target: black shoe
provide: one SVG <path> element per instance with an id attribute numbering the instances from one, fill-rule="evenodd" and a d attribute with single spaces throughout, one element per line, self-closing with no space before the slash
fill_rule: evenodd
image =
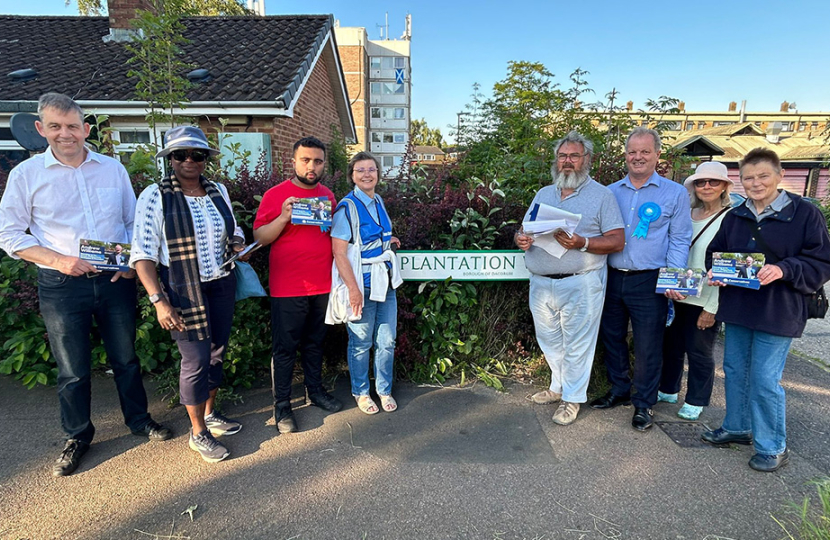
<path id="1" fill-rule="evenodd" d="M 342 402 L 332 396 L 324 390 L 308 395 L 310 401 L 315 405 L 331 413 L 341 410 L 343 406 Z"/>
<path id="2" fill-rule="evenodd" d="M 52 471 L 54 476 L 58 477 L 71 475 L 77 468 L 80 462 L 80 458 L 86 453 L 89 448 L 89 444 L 76 439 L 68 439 L 61 454 L 54 464 Z"/>
<path id="3" fill-rule="evenodd" d="M 706 442 L 715 445 L 727 445 L 731 443 L 746 445 L 751 445 L 753 442 L 753 438 L 751 434 L 735 434 L 728 432 L 722 428 L 711 431 L 706 431 L 701 435 L 701 439 Z"/>
<path id="4" fill-rule="evenodd" d="M 138 430 L 134 430 L 131 432 L 135 435 L 145 437 L 152 441 L 162 441 L 170 439 L 173 435 L 171 430 L 159 424 L 152 420 L 150 420 L 144 427 Z"/>
<path id="5" fill-rule="evenodd" d="M 596 399 L 590 402 L 590 407 L 596 409 L 608 409 L 616 407 L 620 405 L 631 405 L 630 396 L 617 396 L 610 392 L 609 392 L 604 396 Z"/>
<path id="6" fill-rule="evenodd" d="M 653 411 L 648 408 L 640 408 L 635 408 L 635 413 L 632 419 L 632 426 L 639 431 L 645 431 L 653 426 Z"/>
<path id="7" fill-rule="evenodd" d="M 775 455 L 756 454 L 749 460 L 749 466 L 753 469 L 762 472 L 773 472 L 786 465 L 789 461 L 789 453 L 787 448 L 782 453 Z"/>
<path id="8" fill-rule="evenodd" d="M 275 403 L 274 416 L 276 426 L 280 434 L 284 434 L 297 432 L 298 428 L 294 418 L 293 412 L 289 401 L 283 401 Z"/>

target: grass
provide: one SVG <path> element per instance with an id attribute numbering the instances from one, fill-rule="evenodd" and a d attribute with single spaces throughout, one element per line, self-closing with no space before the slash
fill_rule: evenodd
<path id="1" fill-rule="evenodd" d="M 784 520 L 780 520 L 773 516 L 773 518 L 785 532 L 787 540 L 830 540 L 830 478 L 823 478 L 813 482 L 817 489 L 818 500 L 814 503 L 809 497 L 805 497 L 801 504 L 793 503 L 785 510 L 787 516 Z"/>

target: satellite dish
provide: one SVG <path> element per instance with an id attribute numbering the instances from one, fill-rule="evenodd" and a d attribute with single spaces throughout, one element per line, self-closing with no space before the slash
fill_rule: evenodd
<path id="1" fill-rule="evenodd" d="M 46 150 L 48 146 L 48 142 L 37 130 L 35 126 L 35 121 L 39 118 L 35 115 L 30 113 L 15 113 L 10 119 L 9 126 L 13 137 L 21 146 L 27 150 L 34 152 L 42 152 Z"/>

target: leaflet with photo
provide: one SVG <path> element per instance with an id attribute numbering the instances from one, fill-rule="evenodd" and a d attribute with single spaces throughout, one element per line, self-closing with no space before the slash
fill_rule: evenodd
<path id="1" fill-rule="evenodd" d="M 79 258 L 92 264 L 96 269 L 104 271 L 129 271 L 129 261 L 131 245 L 127 243 L 109 242 L 87 239 L 81 239 L 79 249 Z"/>
<path id="2" fill-rule="evenodd" d="M 700 297 L 705 279 L 707 279 L 705 270 L 697 268 L 661 268 L 659 272 L 656 289 L 656 293 L 662 294 L 667 291 L 672 290 L 687 296 Z"/>
<path id="3" fill-rule="evenodd" d="M 330 199 L 326 197 L 315 197 L 311 198 L 301 198 L 292 205 L 292 212 L 291 223 L 295 225 L 312 225 L 330 227 L 332 223 L 332 205 Z"/>
<path id="4" fill-rule="evenodd" d="M 263 245 L 256 241 L 249 245 L 241 251 L 233 253 L 233 255 L 219 267 L 220 269 L 234 262 L 240 258 L 259 249 Z"/>
<path id="5" fill-rule="evenodd" d="M 737 286 L 756 290 L 760 288 L 760 281 L 757 277 L 757 273 L 765 265 L 765 256 L 761 253 L 754 253 L 714 252 L 712 263 L 712 279 L 729 285 Z"/>

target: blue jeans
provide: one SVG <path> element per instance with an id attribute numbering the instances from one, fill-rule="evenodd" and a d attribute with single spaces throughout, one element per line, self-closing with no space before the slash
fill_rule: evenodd
<path id="1" fill-rule="evenodd" d="M 38 273 L 38 289 L 40 308 L 47 330 L 50 347 L 58 366 L 58 390 L 62 427 L 68 439 L 78 439 L 89 444 L 92 440 L 95 430 L 90 418 L 91 404 L 91 350 L 90 335 L 93 317 L 97 323 L 113 373 L 125 422 L 132 431 L 140 431 L 151 420 L 147 410 L 147 399 L 142 380 L 140 366 L 134 350 L 136 335 L 136 279 L 120 279 L 114 283 L 110 281 L 114 273 L 106 272 L 91 278 L 69 276 L 54 270 L 40 269 Z"/>
<path id="2" fill-rule="evenodd" d="M 722 428 L 731 433 L 753 435 L 756 453 L 769 455 L 780 454 L 786 449 L 785 393 L 780 383 L 792 338 L 774 335 L 733 324 L 725 324 L 726 331 L 724 360 L 726 412 Z"/>
<path id="3" fill-rule="evenodd" d="M 360 320 L 347 323 L 349 337 L 348 350 L 348 359 L 351 381 L 352 395 L 357 396 L 368 396 L 370 392 L 369 379 L 369 369 L 370 351 L 374 343 L 375 355 L 375 387 L 378 395 L 390 395 L 392 387 L 394 354 L 397 320 L 397 301 L 394 289 L 389 288 L 385 302 L 377 302 L 369 300 L 369 291 L 365 290 L 362 316 Z"/>
<path id="4" fill-rule="evenodd" d="M 605 350 L 604 359 L 614 396 L 627 396 L 631 394 L 632 379 L 629 375 L 630 365 L 627 335 L 630 320 L 632 326 L 635 357 L 633 383 L 636 392 L 631 399 L 634 406 L 640 408 L 651 408 L 657 401 L 657 393 L 661 377 L 663 337 L 667 314 L 667 298 L 654 292 L 659 270 L 625 272 L 609 267 L 607 289 L 601 322 L 600 333 Z"/>

